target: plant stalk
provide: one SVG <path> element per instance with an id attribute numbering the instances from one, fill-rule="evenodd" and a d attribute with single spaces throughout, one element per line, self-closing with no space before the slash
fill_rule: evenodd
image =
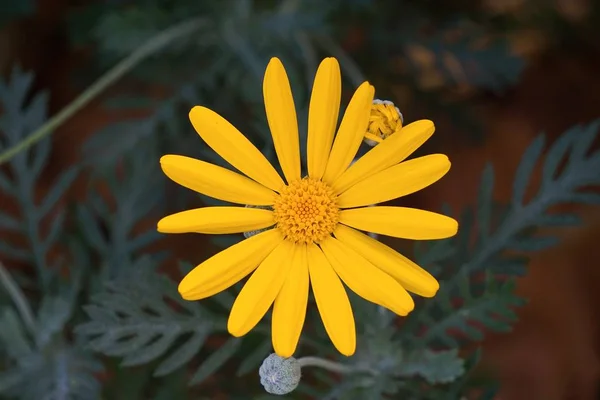
<path id="1" fill-rule="evenodd" d="M 34 315 L 26 298 L 8 271 L 0 261 L 0 281 L 5 288 L 16 307 L 24 323 L 32 336 L 36 334 L 36 324 Z"/>
<path id="2" fill-rule="evenodd" d="M 179 38 L 189 35 L 205 25 L 206 20 L 202 18 L 195 18 L 169 28 L 159 33 L 147 41 L 103 75 L 76 98 L 59 112 L 21 141 L 0 154 L 0 166 L 19 153 L 25 150 L 53 132 L 61 125 L 101 93 L 148 57 L 162 49 Z"/>

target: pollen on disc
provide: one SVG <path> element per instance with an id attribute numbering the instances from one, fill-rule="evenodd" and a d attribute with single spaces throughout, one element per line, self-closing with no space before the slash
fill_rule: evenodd
<path id="1" fill-rule="evenodd" d="M 319 180 L 308 177 L 301 180 L 292 182 L 281 191 L 273 207 L 273 211 L 277 226 L 287 239 L 295 243 L 317 243 L 329 236 L 334 230 L 339 220 L 339 209 L 333 192 L 327 184 Z"/>

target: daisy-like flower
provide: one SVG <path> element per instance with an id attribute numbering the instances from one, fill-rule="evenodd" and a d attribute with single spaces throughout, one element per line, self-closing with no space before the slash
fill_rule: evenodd
<path id="1" fill-rule="evenodd" d="M 259 322 L 272 305 L 272 342 L 276 353 L 283 358 L 294 354 L 304 323 L 310 286 L 327 333 L 338 351 L 350 357 L 355 351 L 356 338 L 354 317 L 344 284 L 363 298 L 404 316 L 414 309 L 414 302 L 409 292 L 431 298 L 440 288 L 435 278 L 405 257 L 361 231 L 401 238 L 423 240 L 447 238 L 456 234 L 458 225 L 454 219 L 435 213 L 406 207 L 370 206 L 416 192 L 440 179 L 451 167 L 446 155 L 435 154 L 403 161 L 434 133 L 434 124 L 427 120 L 414 122 L 385 138 L 364 156 L 352 163 L 367 130 L 375 89 L 366 81 L 355 91 L 335 135 L 341 96 L 341 77 L 338 61 L 333 58 L 324 59 L 317 71 L 311 96 L 308 119 L 306 176 L 302 176 L 297 118 L 290 85 L 284 67 L 278 58 L 272 58 L 264 75 L 263 91 L 266 113 L 283 178 L 256 147 L 230 123 L 213 111 L 196 105 L 190 112 L 190 120 L 201 138 L 224 159 L 242 174 L 202 161 L 178 155 L 164 155 L 160 161 L 164 173 L 178 184 L 211 197 L 240 205 L 198 208 L 166 216 L 158 222 L 158 231 L 165 233 L 183 233 L 228 234 L 264 230 L 224 250 L 198 265 L 180 281 L 178 289 L 184 300 L 197 300 L 213 296 L 252 274 L 235 300 L 228 321 L 228 332 L 237 337 L 247 334 Z"/>

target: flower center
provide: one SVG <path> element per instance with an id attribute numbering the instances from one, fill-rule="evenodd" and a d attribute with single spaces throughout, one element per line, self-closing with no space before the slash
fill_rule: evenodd
<path id="1" fill-rule="evenodd" d="M 373 146 L 402 128 L 403 122 L 403 117 L 399 110 L 392 102 L 385 100 L 381 100 L 375 99 L 371 108 L 368 127 L 365 135 L 365 139 L 369 145 Z"/>
<path id="2" fill-rule="evenodd" d="M 324 239 L 334 231 L 339 219 L 339 212 L 336 199 L 331 188 L 322 181 L 308 177 L 291 183 L 281 191 L 273 206 L 274 215 L 277 226 L 287 239 L 295 243 L 317 243 Z"/>

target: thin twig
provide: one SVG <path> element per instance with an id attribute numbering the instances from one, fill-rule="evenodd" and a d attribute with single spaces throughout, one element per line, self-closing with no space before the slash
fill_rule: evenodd
<path id="1" fill-rule="evenodd" d="M 25 324 L 32 335 L 36 335 L 36 325 L 34 315 L 26 298 L 8 271 L 0 261 L 0 280 L 14 303 Z"/>
<path id="2" fill-rule="evenodd" d="M 363 373 L 368 373 L 373 375 L 377 375 L 379 371 L 369 368 L 365 368 L 357 367 L 346 365 L 328 360 L 318 357 L 306 356 L 308 357 L 302 357 L 296 360 L 300 363 L 301 367 L 317 367 L 329 370 L 329 371 L 338 373 L 342 374 Z"/>
<path id="3" fill-rule="evenodd" d="M 43 125 L 17 144 L 0 154 L 0 165 L 6 162 L 19 153 L 25 150 L 47 136 L 106 89 L 135 67 L 142 61 L 163 48 L 177 39 L 190 34 L 205 25 L 206 20 L 202 18 L 195 18 L 172 27 L 161 32 L 146 42 L 103 75 L 57 114 L 51 118 Z"/>

